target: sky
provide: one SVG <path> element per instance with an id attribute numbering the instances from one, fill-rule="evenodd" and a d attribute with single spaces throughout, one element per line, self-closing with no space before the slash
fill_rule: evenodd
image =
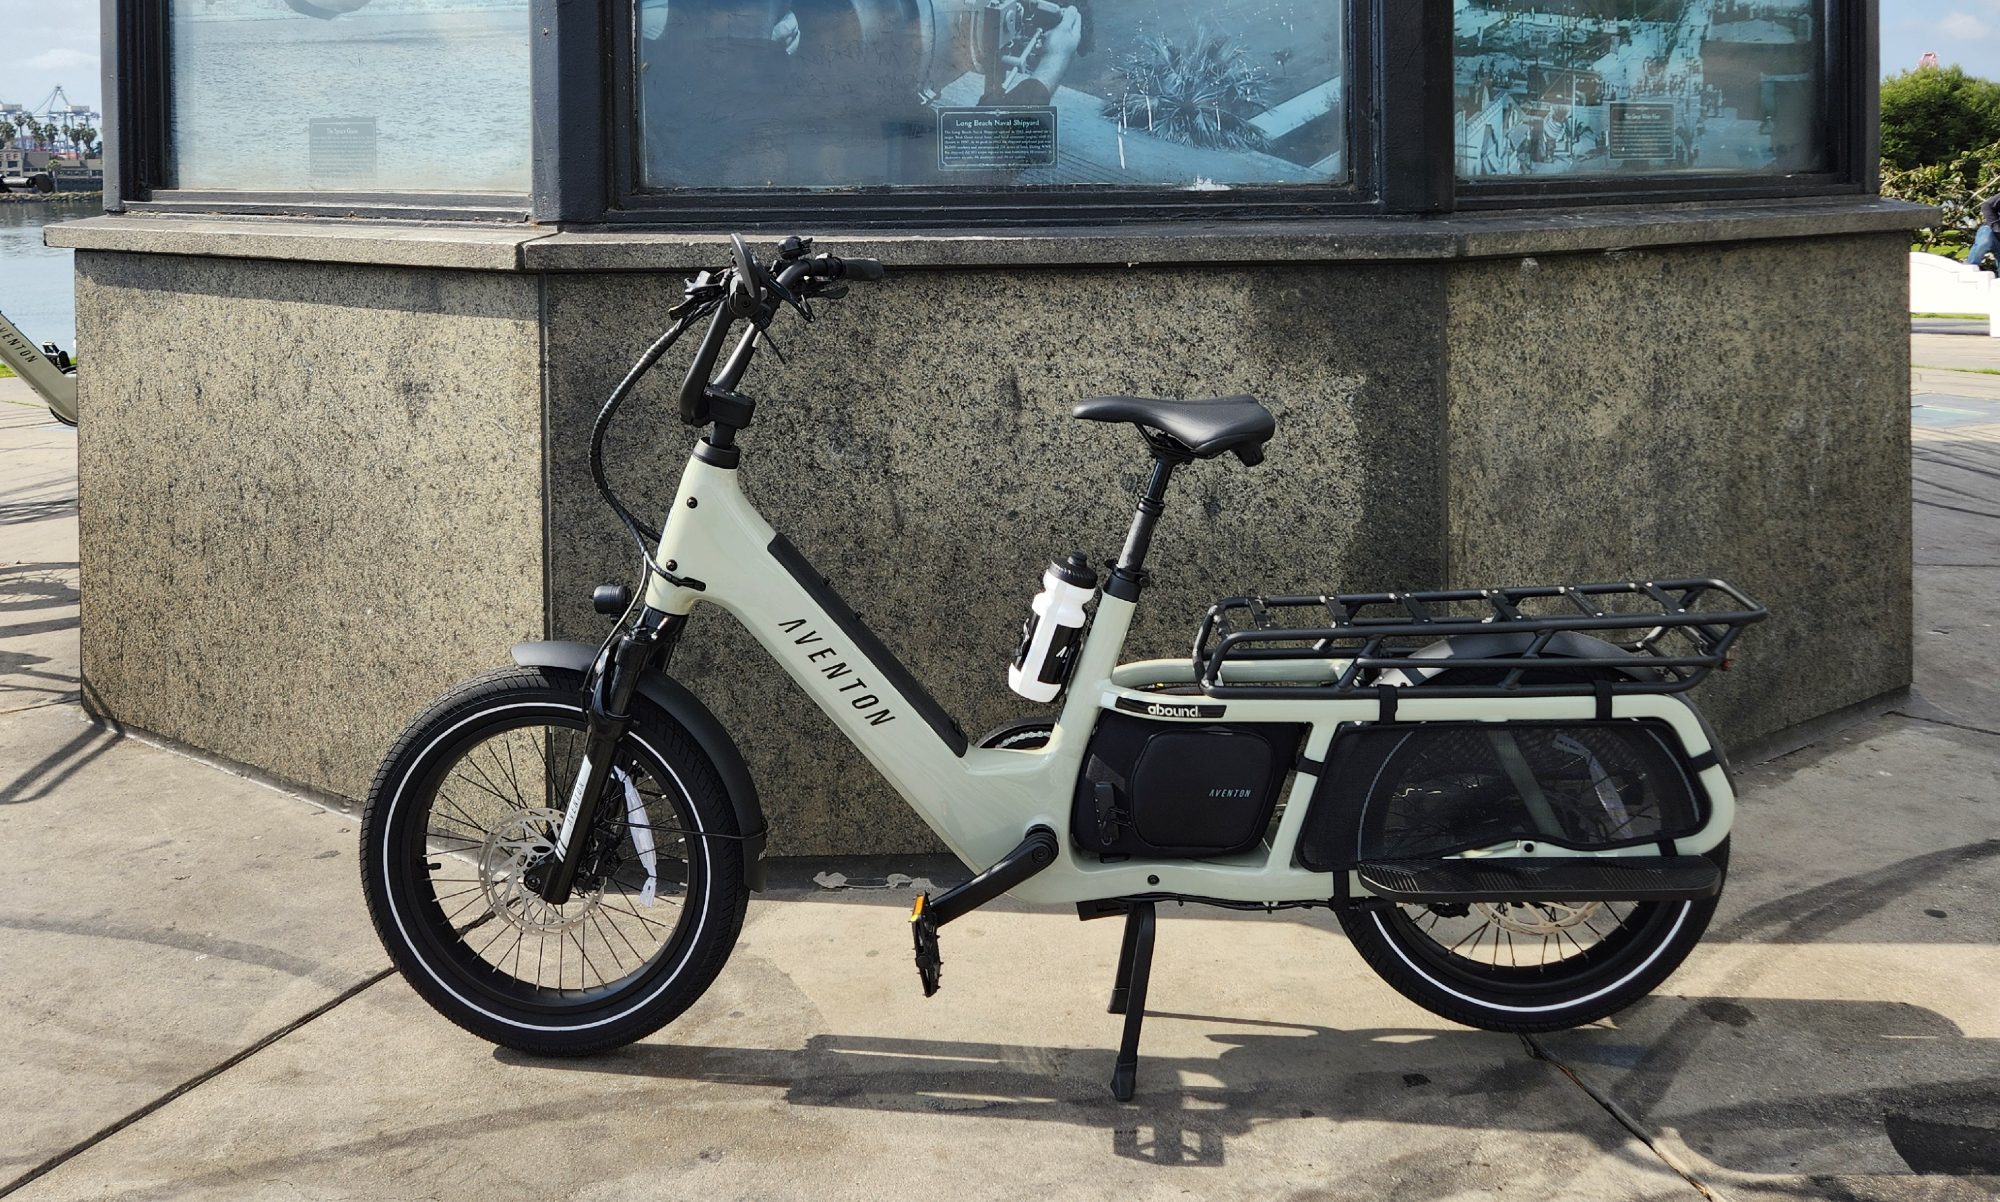
<path id="1" fill-rule="evenodd" d="M 1971 74 L 2000 80 L 2000 0 L 1881 0 L 1881 67 L 1886 76 L 1915 66 L 1923 53 L 1934 50 L 1945 65 L 1958 64 Z M 0 0 L 1 8 L 18 0 Z"/>
<path id="2" fill-rule="evenodd" d="M 39 105 L 59 83 L 73 103 L 86 104 L 101 110 L 98 31 L 99 0 L 0 0 L 0 73 L 0 102 Z"/>
<path id="3" fill-rule="evenodd" d="M 73 102 L 101 108 L 98 49 L 98 0 L 0 0 L 0 30 L 7 31 L 0 54 L 0 101 L 38 106 L 59 83 Z M 1880 0 L 1882 27 L 1882 70 L 1889 75 L 1915 65 L 1923 53 L 1934 50 L 1946 64 L 1957 63 L 1974 75 L 2000 80 L 2000 0 Z"/>

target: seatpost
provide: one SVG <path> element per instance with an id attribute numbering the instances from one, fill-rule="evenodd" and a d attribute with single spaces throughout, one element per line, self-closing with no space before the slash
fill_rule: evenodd
<path id="1" fill-rule="evenodd" d="M 1107 582 L 1105 590 L 1108 595 L 1130 602 L 1136 602 L 1146 579 L 1144 564 L 1158 519 L 1164 513 L 1164 499 L 1173 471 L 1181 461 L 1159 453 L 1156 449 L 1148 483 L 1138 502 L 1137 509 L 1120 557 Z"/>

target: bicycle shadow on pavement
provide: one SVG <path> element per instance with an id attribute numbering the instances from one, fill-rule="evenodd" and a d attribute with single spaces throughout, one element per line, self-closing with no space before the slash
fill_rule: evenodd
<path id="1" fill-rule="evenodd" d="M 1496 1126 L 1595 1136 L 1602 1151 L 1623 1146 L 1625 1135 L 1550 1067 L 1532 1060 L 1515 1038 L 1486 1032 L 1391 1029 L 1341 1030 L 1222 1017 L 1148 1012 L 1149 1027 L 1181 1020 L 1225 1029 L 1205 1036 L 1221 1050 L 1214 1058 L 1141 1054 L 1137 1093 L 1131 1103 L 1119 1103 L 1108 1090 L 1115 1050 L 833 1034 L 812 1035 L 802 1049 L 744 1048 L 647 1042 L 591 1059 L 557 1063 L 499 1049 L 495 1058 L 522 1067 L 781 1089 L 789 1106 L 1061 1123 L 1104 1130 L 1116 1155 L 1168 1165 L 1215 1166 L 1225 1164 L 1227 1143 L 1262 1124 L 1287 1119 L 1398 1121 L 1438 1128 L 1481 1129 Z"/>
<path id="2" fill-rule="evenodd" d="M 1141 1054 L 1137 1096 L 1127 1105 L 1109 1096 L 1112 1048 L 1062 1048 L 834 1034 L 813 1035 L 800 1049 L 693 1046 L 648 1042 L 591 1060 L 553 1062 L 497 1051 L 502 1062 L 544 1069 L 781 1089 L 789 1105 L 1063 1123 L 1102 1129 L 1115 1155 L 1164 1165 L 1221 1166 L 1229 1143 L 1270 1122 L 1300 1118 L 1413 1125 L 1463 1133 L 1498 1130 L 1589 1138 L 1607 1155 L 1630 1146 L 1620 1124 L 1514 1036 L 1461 1029 L 1333 1029 L 1213 1016 L 1149 1012 L 1149 1028 L 1179 1021 L 1215 1027 L 1203 1037 L 1221 1049 L 1213 1058 Z M 2000 1192 L 2000 1040 L 1968 1037 L 1943 1014 L 1901 1003 L 1655 996 L 1601 1025 L 1537 1039 L 1553 1058 L 1597 1085 L 1616 1077 L 1607 1093 L 1652 1136 L 1665 1126 L 1675 1144 L 1775 1197 L 1910 1196 L 1868 1184 L 1878 1178 L 1987 1176 Z"/>
<path id="3" fill-rule="evenodd" d="M 73 562 L 0 563 L 0 714 L 34 706 L 76 699 L 78 692 L 72 654 L 65 661 L 56 654 L 51 636 L 66 637 L 72 647 L 79 621 L 76 609 L 80 597 L 74 581 L 79 565 Z"/>

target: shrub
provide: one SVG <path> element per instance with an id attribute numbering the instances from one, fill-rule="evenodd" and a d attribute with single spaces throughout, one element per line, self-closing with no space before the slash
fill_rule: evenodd
<path id="1" fill-rule="evenodd" d="M 1943 216 L 1937 225 L 1920 230 L 1912 249 L 1963 258 L 1978 226 L 1980 200 L 2000 192 L 2000 140 L 1958 154 L 1948 162 L 1899 169 L 1885 159 L 1882 166 L 1881 194 L 1886 197 L 1940 207 Z"/>
<path id="2" fill-rule="evenodd" d="M 1116 70 L 1125 83 L 1121 96 L 1105 101 L 1104 115 L 1120 120 L 1120 125 L 1195 146 L 1257 149 L 1265 145 L 1264 135 L 1247 122 L 1263 110 L 1263 78 L 1227 36 L 1198 26 L 1190 43 L 1184 47 L 1165 37 L 1149 39 L 1117 63 Z"/>

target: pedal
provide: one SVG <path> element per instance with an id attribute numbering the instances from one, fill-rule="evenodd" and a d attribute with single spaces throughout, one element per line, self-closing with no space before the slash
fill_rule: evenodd
<path id="1" fill-rule="evenodd" d="M 939 988 L 941 977 L 941 957 L 937 926 L 928 907 L 928 894 L 920 893 L 915 900 L 910 918 L 916 966 L 925 997 L 933 996 Z"/>

